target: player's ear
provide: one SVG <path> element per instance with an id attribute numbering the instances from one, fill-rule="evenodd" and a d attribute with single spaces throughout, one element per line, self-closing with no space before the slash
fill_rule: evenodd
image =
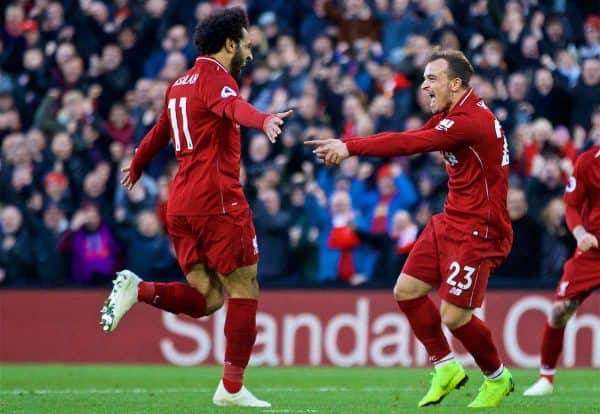
<path id="1" fill-rule="evenodd" d="M 233 53 L 235 50 L 235 42 L 234 40 L 230 38 L 226 38 L 225 43 L 225 47 L 227 52 Z"/>
<path id="2" fill-rule="evenodd" d="M 451 82 L 451 89 L 453 92 L 457 92 L 463 85 L 462 83 L 462 79 L 455 77 Z"/>

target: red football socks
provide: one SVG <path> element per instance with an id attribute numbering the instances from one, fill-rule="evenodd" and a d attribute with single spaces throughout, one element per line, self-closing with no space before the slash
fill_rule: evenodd
<path id="1" fill-rule="evenodd" d="M 554 380 L 554 374 L 558 359 L 562 350 L 564 334 L 564 327 L 558 328 L 551 327 L 547 322 L 544 329 L 541 351 L 541 377 L 546 377 L 552 384 Z"/>
<path id="2" fill-rule="evenodd" d="M 165 283 L 141 282 L 138 287 L 138 300 L 149 304 L 160 309 L 177 314 L 182 313 L 190 316 L 194 318 L 198 318 L 206 314 L 206 299 L 199 291 L 187 284 L 178 282 Z"/>
<path id="3" fill-rule="evenodd" d="M 428 296 L 424 296 L 416 299 L 396 301 L 406 316 L 415 335 L 425 347 L 432 363 L 440 360 L 451 353 L 449 345 L 443 333 L 439 311 Z"/>
<path id="4" fill-rule="evenodd" d="M 502 364 L 495 346 L 493 342 L 491 332 L 487 326 L 476 316 L 472 315 L 470 321 L 452 332 L 455 337 L 460 340 L 467 350 L 473 357 L 475 361 L 485 375 L 489 375 L 498 371 Z"/>
<path id="5" fill-rule="evenodd" d="M 231 393 L 235 393 L 239 391 L 243 384 L 243 379 L 244 371 L 248 363 L 250 356 L 256 337 L 256 323 L 257 299 L 252 299 L 230 298 L 228 302 L 227 314 L 224 328 L 226 340 L 225 359 L 222 378 L 223 384 L 227 391 Z"/>

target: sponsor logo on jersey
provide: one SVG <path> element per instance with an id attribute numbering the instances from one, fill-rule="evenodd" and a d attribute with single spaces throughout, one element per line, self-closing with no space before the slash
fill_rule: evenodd
<path id="1" fill-rule="evenodd" d="M 459 162 L 455 155 L 452 152 L 444 151 L 443 150 L 442 154 L 447 163 L 449 163 L 452 167 L 456 166 Z"/>
<path id="2" fill-rule="evenodd" d="M 449 129 L 455 124 L 455 121 L 448 119 L 444 118 L 446 119 L 442 119 L 435 128 L 436 129 L 440 131 L 446 132 Z"/>
<path id="3" fill-rule="evenodd" d="M 463 290 L 457 287 L 452 287 L 449 291 L 449 293 L 456 296 L 460 296 L 463 292 Z"/>
<path id="4" fill-rule="evenodd" d="M 237 93 L 231 88 L 227 86 L 224 86 L 221 92 L 221 96 L 222 98 L 226 98 L 232 96 L 237 96 Z"/>
<path id="5" fill-rule="evenodd" d="M 568 181 L 566 188 L 566 191 L 569 192 L 573 192 L 576 188 L 576 178 L 573 176 L 571 176 Z"/>

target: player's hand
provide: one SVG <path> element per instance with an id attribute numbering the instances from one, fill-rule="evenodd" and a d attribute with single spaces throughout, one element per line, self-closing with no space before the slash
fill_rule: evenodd
<path id="1" fill-rule="evenodd" d="M 121 184 L 127 188 L 129 190 L 130 190 L 134 187 L 135 183 L 132 178 L 130 172 L 130 167 L 126 167 L 121 169 L 121 171 L 123 174 L 123 176 L 121 180 Z"/>
<path id="2" fill-rule="evenodd" d="M 577 238 L 577 246 L 580 250 L 584 252 L 587 251 L 592 248 L 599 248 L 599 244 L 598 240 L 593 234 L 586 232 Z"/>
<path id="3" fill-rule="evenodd" d="M 338 166 L 342 161 L 350 156 L 347 146 L 343 141 L 336 139 L 328 139 L 324 140 L 314 140 L 306 141 L 304 144 L 317 147 L 312 151 L 319 158 L 325 161 L 326 165 L 331 166 Z"/>
<path id="4" fill-rule="evenodd" d="M 277 137 L 282 133 L 281 127 L 284 123 L 284 119 L 290 116 L 293 112 L 293 110 L 287 110 L 289 111 L 273 114 L 268 117 L 264 125 L 263 126 L 263 130 L 266 135 L 271 143 L 275 143 Z"/>

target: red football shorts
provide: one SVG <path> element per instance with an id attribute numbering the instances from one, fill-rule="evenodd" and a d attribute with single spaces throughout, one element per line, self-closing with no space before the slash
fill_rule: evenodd
<path id="1" fill-rule="evenodd" d="M 591 249 L 585 252 L 577 249 L 573 256 L 564 263 L 563 274 L 558 284 L 555 294 L 555 300 L 566 300 L 575 298 L 581 302 L 596 289 L 600 288 L 600 249 Z"/>
<path id="2" fill-rule="evenodd" d="M 455 305 L 468 308 L 480 307 L 484 298 L 489 276 L 496 267 L 503 262 L 510 250 L 512 241 L 510 238 L 498 240 L 485 239 L 469 234 L 459 232 L 445 223 L 442 215 L 435 215 L 425 228 L 413 247 L 402 270 L 405 273 L 437 288 L 442 299 Z"/>
<path id="3" fill-rule="evenodd" d="M 238 268 L 258 263 L 258 250 L 255 230 L 250 209 L 242 210 L 221 215 L 199 216 L 167 216 L 167 232 L 173 243 L 179 264 L 185 274 L 189 274 L 193 266 L 200 263 L 222 274 L 229 274 Z"/>

